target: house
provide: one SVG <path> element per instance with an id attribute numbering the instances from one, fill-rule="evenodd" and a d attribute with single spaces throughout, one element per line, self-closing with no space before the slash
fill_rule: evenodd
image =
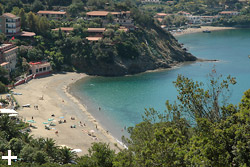
<path id="1" fill-rule="evenodd" d="M 90 11 L 92 12 L 87 12 L 86 15 L 87 19 L 91 20 L 92 19 L 97 18 L 106 19 L 108 14 L 111 12 L 105 11 Z"/>
<path id="2" fill-rule="evenodd" d="M 95 42 L 100 40 L 101 39 L 103 38 L 101 37 L 87 37 L 85 38 L 89 41 L 95 41 Z"/>
<path id="3" fill-rule="evenodd" d="M 166 16 L 170 15 L 171 14 L 161 13 L 155 13 L 157 14 L 153 17 L 158 18 L 162 18 L 162 19 Z"/>
<path id="4" fill-rule="evenodd" d="M 180 11 L 176 14 L 183 16 L 186 16 L 187 17 L 191 15 L 190 13 L 182 11 Z"/>
<path id="5" fill-rule="evenodd" d="M 43 75 L 46 75 L 50 73 L 51 73 L 52 69 L 52 68 L 50 63 L 46 61 L 41 61 L 43 62 L 30 62 L 29 65 L 30 65 L 29 74 L 33 74 L 35 78 L 36 77 Z"/>
<path id="6" fill-rule="evenodd" d="M 38 11 L 37 13 L 40 17 L 44 17 L 43 16 L 47 18 L 47 19 L 54 20 L 61 20 L 66 18 L 67 16 L 66 17 L 66 12 L 62 11 Z"/>
<path id="7" fill-rule="evenodd" d="M 174 5 L 176 3 L 173 1 L 166 1 L 166 4 L 169 5 Z"/>
<path id="8" fill-rule="evenodd" d="M 15 68 L 17 61 L 17 55 L 18 47 L 12 44 L 3 44 L 1 45 L 0 46 L 0 65 L 1 63 L 5 69 L 6 68 L 10 72 L 15 69 Z M 3 62 L 5 64 L 2 64 Z"/>
<path id="9" fill-rule="evenodd" d="M 102 20 L 103 24 L 105 25 L 109 23 L 110 21 L 108 19 L 108 14 L 111 14 L 113 17 L 114 18 L 112 23 L 114 24 L 118 24 L 122 26 L 126 26 L 127 27 L 132 26 L 134 25 L 133 20 L 130 15 L 130 11 L 113 12 L 105 11 L 90 11 L 92 12 L 87 12 L 86 15 L 87 20 L 91 20 L 97 18 L 103 19 Z"/>
<path id="10" fill-rule="evenodd" d="M 103 28 L 88 28 L 87 31 L 89 35 L 89 37 L 103 37 L 103 32 L 107 29 Z"/>
<path id="11" fill-rule="evenodd" d="M 59 31 L 59 29 L 61 29 L 61 31 L 65 33 L 69 33 L 75 29 L 72 27 L 60 27 L 60 28 L 52 29 L 52 31 Z"/>
<path id="12" fill-rule="evenodd" d="M 223 11 L 218 13 L 220 14 L 218 15 L 223 16 L 230 17 L 235 16 L 240 14 L 240 12 L 236 11 Z"/>
<path id="13" fill-rule="evenodd" d="M 161 3 L 161 1 L 159 0 L 144 0 L 140 1 L 144 4 L 147 3 Z"/>
<path id="14" fill-rule="evenodd" d="M 190 15 L 188 16 L 187 17 L 189 25 L 190 24 L 201 24 L 201 16 L 196 16 Z"/>
<path id="15" fill-rule="evenodd" d="M 0 33 L 3 33 L 7 35 L 8 36 L 10 36 L 18 33 L 22 30 L 21 29 L 20 17 L 17 17 L 16 15 L 9 13 L 4 13 L 4 14 L 0 16 Z"/>
<path id="16" fill-rule="evenodd" d="M 201 16 L 201 22 L 203 25 L 210 24 L 218 20 L 219 17 L 217 16 Z"/>
<path id="17" fill-rule="evenodd" d="M 129 31 L 129 29 L 123 26 L 120 26 L 118 30 L 120 31 L 127 32 Z"/>

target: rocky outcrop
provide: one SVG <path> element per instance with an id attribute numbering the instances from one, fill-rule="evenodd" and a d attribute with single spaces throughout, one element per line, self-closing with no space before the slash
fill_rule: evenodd
<path id="1" fill-rule="evenodd" d="M 134 74 L 147 71 L 148 70 L 153 70 L 161 68 L 168 68 L 181 62 L 188 61 L 195 61 L 198 59 L 191 54 L 185 51 L 174 37 L 168 32 L 155 25 L 155 26 L 149 29 L 143 30 L 137 36 L 138 42 L 134 43 L 139 53 L 136 57 L 132 58 L 125 58 L 114 54 L 116 47 L 115 45 L 109 48 L 109 57 L 107 61 L 99 60 L 96 57 L 88 61 L 84 60 L 80 60 L 74 61 L 74 65 L 81 71 L 86 73 L 90 75 L 111 76 L 121 76 L 129 74 Z M 103 52 L 107 52 L 106 48 Z"/>

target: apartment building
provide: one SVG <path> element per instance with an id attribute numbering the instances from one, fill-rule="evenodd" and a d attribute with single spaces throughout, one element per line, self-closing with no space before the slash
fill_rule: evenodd
<path id="1" fill-rule="evenodd" d="M 50 20 L 61 20 L 66 19 L 67 15 L 66 17 L 66 12 L 62 11 L 39 11 L 37 12 L 38 16 L 43 17 L 45 17 Z"/>
<path id="2" fill-rule="evenodd" d="M 17 62 L 17 55 L 18 47 L 12 44 L 3 44 L 1 45 L 0 46 L 0 63 L 1 67 L 2 67 L 8 71 L 8 77 L 10 73 L 10 72 L 15 69 L 16 64 Z"/>
<path id="3" fill-rule="evenodd" d="M 4 14 L 0 16 L 0 33 L 3 33 L 7 35 L 8 36 L 10 36 L 18 33 L 22 30 L 21 29 L 20 17 L 17 17 L 16 15 L 9 13 L 4 13 Z"/>

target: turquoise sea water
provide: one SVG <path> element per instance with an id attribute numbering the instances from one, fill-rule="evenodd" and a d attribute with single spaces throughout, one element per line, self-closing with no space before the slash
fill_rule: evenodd
<path id="1" fill-rule="evenodd" d="M 178 37 L 179 42 L 184 43 L 184 46 L 194 55 L 200 58 L 209 59 L 216 59 L 220 62 L 197 62 L 184 65 L 171 70 L 165 70 L 157 72 L 151 72 L 129 76 L 112 78 L 98 77 L 90 77 L 82 81 L 77 82 L 71 89 L 74 95 L 78 97 L 87 107 L 88 111 L 92 113 L 102 125 L 114 135 L 118 138 L 125 133 L 120 130 L 125 126 L 132 126 L 142 121 L 141 116 L 144 112 L 144 108 L 148 108 L 152 107 L 161 112 L 165 110 L 165 102 L 168 98 L 172 103 L 176 98 L 177 93 L 172 82 L 176 80 L 178 73 L 198 81 L 207 82 L 207 76 L 214 65 L 218 73 L 222 74 L 224 76 L 231 75 L 236 77 L 237 85 L 233 87 L 230 102 L 237 104 L 240 100 L 244 91 L 250 88 L 250 60 L 247 55 L 250 55 L 250 29 L 244 29 L 242 30 L 228 30 L 213 32 L 211 34 L 205 33 L 188 34 Z M 97 110 L 101 106 L 101 111 Z"/>

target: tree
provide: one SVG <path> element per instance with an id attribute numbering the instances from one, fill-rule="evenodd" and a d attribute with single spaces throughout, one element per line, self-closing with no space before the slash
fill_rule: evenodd
<path id="1" fill-rule="evenodd" d="M 178 104 L 170 105 L 168 100 L 166 103 L 168 110 L 172 112 L 179 112 L 187 114 L 188 117 L 194 120 L 197 118 L 207 118 L 212 122 L 216 122 L 220 120 L 228 114 L 231 113 L 223 113 L 221 109 L 220 104 L 224 104 L 225 106 L 227 100 L 229 96 L 229 86 L 236 84 L 235 78 L 229 76 L 223 80 L 221 75 L 218 76 L 215 70 L 212 70 L 212 73 L 210 75 L 210 82 L 209 86 L 205 90 L 203 82 L 194 82 L 190 79 L 180 75 L 178 76 L 176 81 L 174 82 L 176 87 L 179 94 L 177 97 L 180 103 Z"/>
<path id="2" fill-rule="evenodd" d="M 33 162 L 35 157 L 34 156 L 34 148 L 29 145 L 25 145 L 21 151 L 20 153 L 20 157 L 22 158 L 24 162 Z"/>
<path id="3" fill-rule="evenodd" d="M 21 139 L 16 138 L 12 138 L 9 142 L 9 148 L 15 153 L 13 154 L 17 154 L 15 155 L 19 154 L 23 147 L 23 143 Z"/>
<path id="4" fill-rule="evenodd" d="M 36 15 L 34 13 L 30 12 L 27 14 L 27 21 L 26 19 L 27 23 L 27 26 L 31 32 L 32 31 L 37 32 L 38 19 Z"/>
<path id="5" fill-rule="evenodd" d="M 71 152 L 69 148 L 65 147 L 64 147 L 60 149 L 60 159 L 61 157 L 60 162 L 63 162 L 61 163 L 65 164 L 69 163 L 76 159 L 77 156 L 75 152 Z"/>
<path id="6" fill-rule="evenodd" d="M 10 12 L 13 13 L 14 15 L 18 15 L 20 11 L 21 10 L 17 7 L 13 7 L 12 11 Z"/>
<path id="7" fill-rule="evenodd" d="M 46 153 L 42 151 L 37 151 L 34 155 L 34 161 L 40 164 L 44 164 L 44 163 L 48 162 L 48 157 Z"/>
<path id="8" fill-rule="evenodd" d="M 81 166 L 87 166 L 104 167 L 112 167 L 113 161 L 115 154 L 114 150 L 111 150 L 108 144 L 104 143 L 93 143 L 93 144 L 89 150 L 89 156 L 86 155 L 82 157 L 78 160 L 78 164 Z"/>
<path id="9" fill-rule="evenodd" d="M 32 5 L 32 11 L 34 12 L 38 12 L 40 10 L 44 9 L 42 2 L 39 0 L 35 0 L 33 4 Z"/>
<path id="10" fill-rule="evenodd" d="M 38 26 L 39 30 L 39 33 L 45 35 L 48 33 L 49 27 L 49 23 L 46 17 L 41 17 L 38 22 L 39 22 Z"/>
<path id="11" fill-rule="evenodd" d="M 0 6 L 0 15 L 2 15 L 4 10 L 3 6 L 2 5 L 1 3 Z"/>
<path id="12" fill-rule="evenodd" d="M 4 93 L 7 92 L 7 88 L 0 80 L 0 93 Z"/>
<path id="13" fill-rule="evenodd" d="M 25 29 L 27 25 L 26 22 L 26 16 L 25 12 L 23 8 L 22 7 L 19 11 L 19 15 L 21 20 L 21 25 L 22 29 Z"/>

